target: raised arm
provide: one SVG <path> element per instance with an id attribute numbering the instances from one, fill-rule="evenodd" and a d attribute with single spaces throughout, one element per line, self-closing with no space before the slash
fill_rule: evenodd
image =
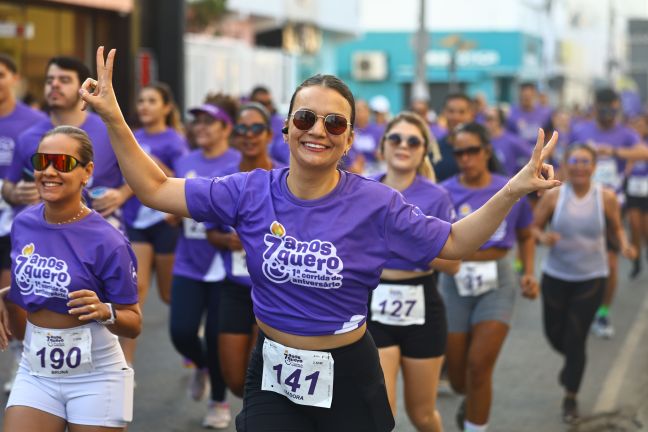
<path id="1" fill-rule="evenodd" d="M 532 192 L 550 189 L 558 186 L 562 183 L 554 178 L 554 171 L 551 165 L 543 163 L 544 159 L 552 152 L 557 142 L 558 135 L 555 131 L 548 143 L 544 146 L 544 131 L 539 128 L 537 141 L 530 161 L 499 191 L 483 206 L 468 216 L 454 223 L 449 237 L 445 245 L 439 254 L 439 258 L 450 259 L 460 259 L 474 252 L 489 239 L 517 201 L 524 196 Z"/>
<path id="2" fill-rule="evenodd" d="M 112 85 L 112 74 L 116 50 L 112 48 L 104 61 L 104 47 L 99 47 L 96 54 L 97 80 L 89 78 L 84 82 L 79 92 L 86 105 L 91 107 L 102 119 L 106 125 L 112 146 L 118 160 L 121 171 L 126 181 L 140 201 L 146 206 L 166 212 L 186 217 L 190 217 L 187 206 L 185 194 L 185 180 L 167 177 L 162 170 L 139 146 L 125 120 L 118 104 Z"/>

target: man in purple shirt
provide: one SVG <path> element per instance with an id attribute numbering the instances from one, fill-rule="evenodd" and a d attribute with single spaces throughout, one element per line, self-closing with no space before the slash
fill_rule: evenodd
<path id="1" fill-rule="evenodd" d="M 543 128 L 547 124 L 550 119 L 551 113 L 551 109 L 540 104 L 536 84 L 529 82 L 525 82 L 520 85 L 519 90 L 519 104 L 512 107 L 507 124 L 507 128 L 512 132 L 517 134 L 531 145 L 535 144 L 536 139 L 539 128 Z"/>
<path id="2" fill-rule="evenodd" d="M 570 139 L 570 143 L 580 142 L 589 143 L 596 147 L 599 154 L 594 175 L 595 180 L 615 190 L 620 195 L 624 179 L 626 160 L 640 160 L 645 154 L 645 148 L 641 145 L 639 136 L 631 129 L 621 124 L 618 120 L 621 110 L 621 102 L 617 93 L 608 87 L 596 91 L 594 108 L 595 120 L 581 123 L 574 127 Z M 602 306 L 598 310 L 592 329 L 599 337 L 610 338 L 614 336 L 614 330 L 609 319 L 609 310 L 616 290 L 618 269 L 618 240 L 614 238 L 608 238 L 608 261 L 610 270 Z"/>
<path id="3" fill-rule="evenodd" d="M 441 138 L 438 138 L 439 147 L 441 154 L 441 160 L 435 161 L 432 154 L 429 155 L 434 164 L 434 168 L 438 183 L 441 182 L 459 173 L 459 168 L 453 153 L 454 132 L 460 125 L 469 123 L 474 121 L 474 115 L 472 101 L 469 97 L 462 93 L 454 93 L 447 96 L 444 103 L 444 115 L 447 121 L 447 134 Z"/>
<path id="4" fill-rule="evenodd" d="M 79 127 L 87 132 L 92 141 L 95 153 L 96 168 L 92 178 L 88 185 L 93 208 L 103 216 L 108 217 L 116 213 L 122 205 L 132 194 L 130 187 L 123 182 L 115 156 L 110 146 L 107 130 L 96 114 L 81 110 L 83 102 L 79 96 L 81 85 L 90 75 L 89 69 L 77 59 L 68 57 L 54 57 L 48 61 L 44 91 L 49 111 L 49 118 L 36 123 L 30 128 L 23 132 L 18 139 L 11 166 L 6 174 L 2 189 L 2 197 L 13 206 L 18 207 L 34 204 L 40 200 L 33 181 L 33 171 L 30 160 L 31 155 L 35 152 L 44 133 L 57 126 L 68 125 Z"/>

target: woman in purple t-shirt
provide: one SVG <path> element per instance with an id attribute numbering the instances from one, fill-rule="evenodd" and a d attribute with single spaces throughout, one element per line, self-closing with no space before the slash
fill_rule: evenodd
<path id="1" fill-rule="evenodd" d="M 490 238 L 474 253 L 464 257 L 459 272 L 453 276 L 442 274 L 440 278 L 440 290 L 448 311 L 448 344 L 446 354 L 449 380 L 454 390 L 466 396 L 460 407 L 457 417 L 458 427 L 470 431 L 485 431 L 490 409 L 492 372 L 509 328 L 518 280 L 513 268 L 513 248 L 517 244 L 524 271 L 519 283 L 525 296 L 531 298 L 537 297 L 538 285 L 534 275 L 534 261 L 535 241 L 531 233 L 532 213 L 526 198 L 522 198 L 511 210 Z M 453 152 L 460 170 L 459 174 L 440 184 L 447 189 L 453 202 L 459 220 L 468 218 L 488 201 L 508 182 L 507 178 L 495 173 L 493 151 L 485 127 L 476 123 L 468 123 L 457 130 Z"/>
<path id="2" fill-rule="evenodd" d="M 422 268 L 413 263 L 398 259 L 386 261 L 379 285 L 370 296 L 367 325 L 379 350 L 380 359 L 392 412 L 396 416 L 397 401 L 396 392 L 398 372 L 402 369 L 407 414 L 417 430 L 438 432 L 442 430 L 441 418 L 436 408 L 437 387 L 446 346 L 447 330 L 445 307 L 437 289 L 437 275 L 434 270 L 454 274 L 459 268 L 459 261 L 451 261 L 435 258 L 431 266 Z M 375 177 L 378 181 L 401 192 L 408 203 L 418 206 L 424 214 L 450 222 L 454 219 L 454 209 L 448 193 L 434 182 L 435 178 L 432 166 L 427 156 L 436 144 L 430 134 L 427 123 L 414 112 L 402 112 L 389 122 L 379 145 L 379 149 L 388 171 Z"/>
<path id="3" fill-rule="evenodd" d="M 7 405 L 3 430 L 10 432 L 38 430 L 64 430 L 68 424 L 83 425 L 85 430 L 92 431 L 108 427 L 123 430 L 132 419 L 133 403 L 133 370 L 127 366 L 117 336 L 135 338 L 141 330 L 141 317 L 137 294 L 136 261 L 127 239 L 96 212 L 88 208 L 81 199 L 81 192 L 93 172 L 93 148 L 87 134 L 80 129 L 69 126 L 60 126 L 45 134 L 31 159 L 35 174 L 35 184 L 43 202 L 26 209 L 15 218 L 12 228 L 12 283 L 6 299 L 28 311 L 22 358 Z M 0 301 L 0 348 L 7 347 L 4 302 Z"/>
<path id="4" fill-rule="evenodd" d="M 255 344 L 258 332 L 253 310 L 251 292 L 252 284 L 246 262 L 245 251 L 238 235 L 232 227 L 207 224 L 207 240 L 222 250 L 223 259 L 227 276 L 225 284 L 221 287 L 219 313 L 219 354 L 221 370 L 227 386 L 235 395 L 242 397 L 246 370 L 251 350 Z M 257 169 L 269 170 L 282 166 L 282 164 L 272 160 L 267 152 L 273 138 L 269 114 L 263 105 L 253 102 L 244 105 L 239 109 L 233 132 L 233 144 L 241 153 L 240 172 L 247 172 Z"/>
<path id="5" fill-rule="evenodd" d="M 237 431 L 303 431 L 326 430 L 383 432 L 394 428 L 376 347 L 366 328 L 368 294 L 378 283 L 382 268 L 388 259 L 396 256 L 423 267 L 436 258 L 458 259 L 473 252 L 489 238 L 518 200 L 533 190 L 554 188 L 561 183 L 553 178 L 553 168 L 541 162 L 555 144 L 554 136 L 543 150 L 544 136 L 540 130 L 532 160 L 478 211 L 453 225 L 422 213 L 418 208 L 406 203 L 400 193 L 375 181 L 337 169 L 338 163 L 353 142 L 354 100 L 351 91 L 340 79 L 330 75 L 316 75 L 303 82 L 292 96 L 284 137 L 291 151 L 290 167 L 271 171 L 259 170 L 212 179 L 169 179 L 138 146 L 122 117 L 111 83 L 115 50 L 105 60 L 102 46 L 97 51 L 98 80 L 86 80 L 80 97 L 104 118 L 125 177 L 145 205 L 182 216 L 235 226 L 247 255 L 248 270 L 253 281 L 252 298 L 260 333 L 248 367 L 243 408 L 236 421 Z"/>

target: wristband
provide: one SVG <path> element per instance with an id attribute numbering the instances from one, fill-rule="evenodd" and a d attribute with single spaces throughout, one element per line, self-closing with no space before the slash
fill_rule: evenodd
<path id="1" fill-rule="evenodd" d="M 111 325 L 115 324 L 116 320 L 116 312 L 112 304 L 110 303 L 105 303 L 108 307 L 110 311 L 110 316 L 108 319 L 101 321 L 103 320 L 96 320 L 97 323 L 104 325 Z"/>

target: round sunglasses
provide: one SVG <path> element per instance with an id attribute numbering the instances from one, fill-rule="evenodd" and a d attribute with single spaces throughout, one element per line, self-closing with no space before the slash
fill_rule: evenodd
<path id="1" fill-rule="evenodd" d="M 398 133 L 392 133 L 387 136 L 386 139 L 392 146 L 396 147 L 400 145 L 404 140 L 409 148 L 414 149 L 419 147 L 423 144 L 423 140 L 416 136 L 411 135 L 407 137 Z"/>
<path id="2" fill-rule="evenodd" d="M 267 128 L 265 124 L 261 123 L 254 123 L 250 125 L 240 124 L 236 125 L 233 130 L 234 134 L 240 136 L 244 136 L 250 133 L 254 136 L 259 135 L 266 131 Z"/>
<path id="3" fill-rule="evenodd" d="M 308 131 L 314 126 L 318 118 L 322 118 L 324 121 L 324 126 L 327 132 L 333 135 L 340 135 L 346 131 L 347 127 L 352 125 L 344 116 L 332 113 L 325 116 L 316 114 L 315 112 L 305 109 L 300 109 L 289 115 L 293 120 L 293 124 L 299 129 L 303 131 Z"/>
<path id="4" fill-rule="evenodd" d="M 57 171 L 66 173 L 70 172 L 78 166 L 86 166 L 73 156 L 65 154 L 56 154 L 36 153 L 31 156 L 31 162 L 35 171 L 43 171 L 51 164 Z"/>

